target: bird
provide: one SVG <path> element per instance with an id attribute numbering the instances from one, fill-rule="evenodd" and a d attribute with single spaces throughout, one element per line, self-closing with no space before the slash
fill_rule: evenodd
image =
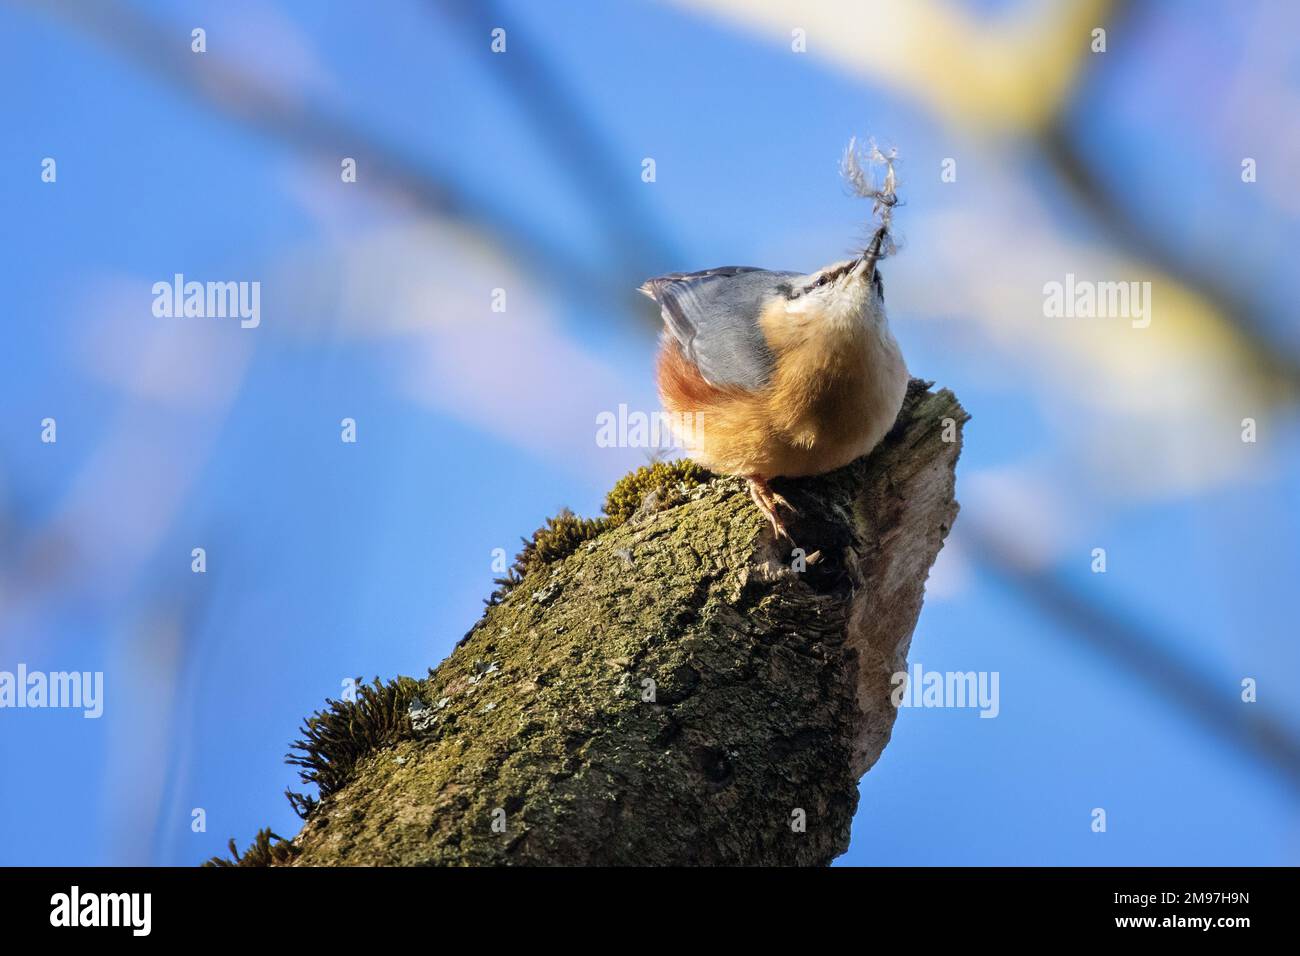
<path id="1" fill-rule="evenodd" d="M 799 512 L 769 484 L 772 479 L 814 476 L 832 471 L 870 453 L 893 427 L 905 396 L 910 376 L 902 353 L 889 327 L 885 307 L 883 278 L 877 266 L 888 231 L 883 224 L 861 256 L 833 263 L 808 274 L 735 265 L 659 276 L 646 280 L 638 290 L 660 306 L 663 324 L 657 363 L 657 389 L 670 420 L 696 422 L 680 436 L 687 456 L 712 472 L 744 477 L 755 505 L 769 521 L 776 537 L 794 543 L 781 512 Z"/>

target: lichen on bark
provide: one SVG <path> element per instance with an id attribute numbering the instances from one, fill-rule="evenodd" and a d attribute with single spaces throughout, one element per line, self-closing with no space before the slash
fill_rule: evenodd
<path id="1" fill-rule="evenodd" d="M 788 524 L 802 551 L 779 546 L 738 478 L 704 476 L 661 497 L 651 485 L 624 482 L 616 520 L 586 532 L 550 560 L 530 562 L 444 662 L 416 686 L 411 718 L 375 747 L 349 754 L 346 773 L 335 775 L 290 848 L 267 859 L 292 865 L 825 864 L 847 848 L 860 779 L 880 755 L 892 731 L 891 675 L 903 671 L 928 572 L 955 517 L 954 476 L 966 414 L 951 393 L 914 380 L 894 430 L 871 455 L 827 476 L 774 483 L 799 511 Z M 629 507 L 629 487 L 643 504 Z"/>

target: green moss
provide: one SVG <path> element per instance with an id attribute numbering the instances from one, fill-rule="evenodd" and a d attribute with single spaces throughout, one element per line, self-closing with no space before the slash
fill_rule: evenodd
<path id="1" fill-rule="evenodd" d="M 205 862 L 204 867 L 263 867 L 287 863 L 300 852 L 293 844 L 273 832 L 268 828 L 259 830 L 253 842 L 243 854 L 239 853 L 236 842 L 233 838 L 228 842 L 230 858 L 216 856 Z"/>
<path id="2" fill-rule="evenodd" d="M 307 718 L 302 727 L 303 738 L 293 742 L 287 762 L 304 768 L 299 774 L 303 782 L 316 785 L 322 799 L 335 792 L 348 782 L 358 762 L 372 753 L 411 735 L 410 704 L 418 695 L 421 683 L 409 677 L 401 677 L 383 684 L 376 678 L 371 685 L 360 684 L 355 701 L 327 700 L 327 708 Z M 309 814 L 317 804 L 312 798 L 290 793 L 289 799 L 301 816 Z"/>
<path id="3" fill-rule="evenodd" d="M 391 746 L 413 735 L 410 712 L 411 703 L 419 696 L 421 682 L 408 677 L 400 677 L 384 684 L 377 677 L 371 685 L 360 684 L 355 700 L 327 700 L 327 707 L 306 718 L 301 729 L 303 738 L 293 742 L 286 762 L 302 767 L 299 778 L 305 783 L 317 785 L 321 800 L 336 792 L 350 781 L 358 764 L 375 751 Z M 229 842 L 231 858 L 213 857 L 204 866 L 267 866 L 286 862 L 299 851 L 267 828 L 259 831 L 252 845 L 241 855 L 233 838 Z M 320 804 L 316 797 L 287 790 L 286 797 L 300 817 L 307 819 Z"/>
<path id="4" fill-rule="evenodd" d="M 518 559 L 524 574 L 540 566 L 562 559 L 575 551 L 579 545 L 594 538 L 607 528 L 605 519 L 586 519 L 578 517 L 566 509 L 556 516 L 548 519 L 545 526 L 534 533 L 531 541 L 527 541 Z"/>
<path id="5" fill-rule="evenodd" d="M 659 506 L 664 507 L 676 502 L 690 489 L 705 483 L 713 476 L 688 458 L 674 461 L 658 462 L 638 469 L 619 480 L 608 494 L 603 508 L 611 527 L 617 527 L 630 518 L 641 506 L 647 496 L 653 494 L 657 496 Z"/>
<path id="6" fill-rule="evenodd" d="M 303 794 L 287 789 L 284 792 L 287 799 L 296 814 L 302 819 L 306 820 L 315 810 L 318 805 L 318 799 L 308 794 Z"/>
<path id="7" fill-rule="evenodd" d="M 494 581 L 498 586 L 486 602 L 490 606 L 498 605 L 525 576 L 573 553 L 579 546 L 605 532 L 621 526 L 653 495 L 657 507 L 668 507 L 679 502 L 691 488 L 705 483 L 713 476 L 688 458 L 643 466 L 619 480 L 607 495 L 602 517 L 591 519 L 580 518 L 567 509 L 549 520 L 528 539 L 523 539 L 524 547 L 505 576 Z"/>

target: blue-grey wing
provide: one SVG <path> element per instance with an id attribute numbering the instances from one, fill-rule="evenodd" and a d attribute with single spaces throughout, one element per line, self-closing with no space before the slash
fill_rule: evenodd
<path id="1" fill-rule="evenodd" d="M 672 336 L 707 381 L 714 385 L 758 389 L 767 384 L 772 370 L 773 358 L 764 338 L 758 321 L 764 306 L 772 297 L 781 295 L 780 286 L 800 273 L 777 272 L 750 267 L 728 266 L 691 273 L 674 273 L 647 280 L 639 289 L 660 305 L 667 333 Z"/>

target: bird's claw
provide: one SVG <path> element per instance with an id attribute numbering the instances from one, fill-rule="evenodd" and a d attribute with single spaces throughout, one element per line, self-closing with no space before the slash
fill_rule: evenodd
<path id="1" fill-rule="evenodd" d="M 777 493 L 771 488 L 766 479 L 751 476 L 747 479 L 752 500 L 772 525 L 774 534 L 778 540 L 783 539 L 793 547 L 797 546 L 778 513 L 778 508 L 783 508 L 798 516 L 799 512 L 784 496 Z"/>

